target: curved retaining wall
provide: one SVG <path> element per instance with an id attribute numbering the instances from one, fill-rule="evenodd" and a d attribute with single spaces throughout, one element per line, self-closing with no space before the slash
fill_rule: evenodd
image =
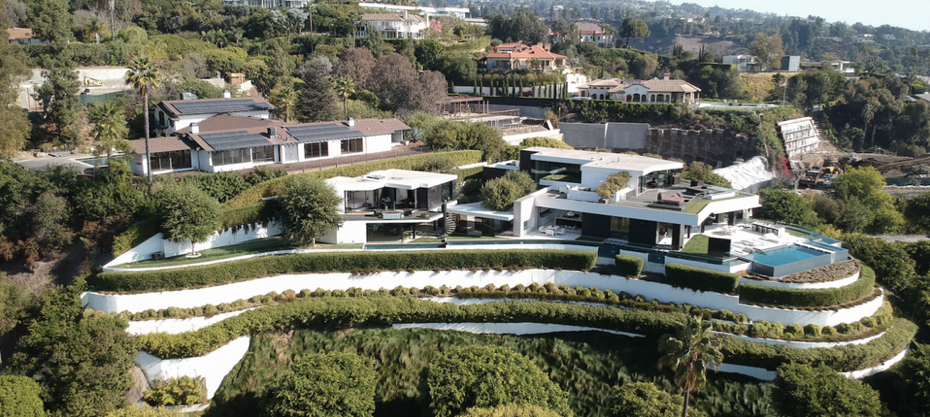
<path id="1" fill-rule="evenodd" d="M 186 376 L 196 377 L 201 376 L 205 378 L 208 399 L 212 398 L 221 384 L 223 379 L 244 356 L 250 346 L 250 339 L 247 335 L 231 341 L 227 344 L 204 356 L 180 359 L 161 359 L 145 352 L 141 352 L 135 357 L 135 362 L 142 370 L 150 384 L 157 380 L 164 380 Z"/>
<path id="2" fill-rule="evenodd" d="M 771 281 L 748 279 L 744 277 L 740 279 L 740 283 L 747 283 L 793 289 L 815 289 L 838 288 L 850 285 L 857 281 L 861 273 L 857 272 L 855 274 L 849 277 L 837 280 L 812 283 L 791 283 L 787 282 Z"/>
<path id="3" fill-rule="evenodd" d="M 126 332 L 132 335 L 140 335 L 156 333 L 178 334 L 197 330 L 220 322 L 228 318 L 234 317 L 255 308 L 246 309 L 214 315 L 211 317 L 195 317 L 183 319 L 165 319 L 134 321 L 130 321 Z"/>
<path id="4" fill-rule="evenodd" d="M 792 347 L 805 349 L 818 348 L 829 348 L 847 345 L 862 345 L 879 338 L 887 332 L 883 332 L 866 338 L 839 342 L 814 342 L 794 341 L 778 339 L 756 338 L 747 336 L 716 332 L 718 334 L 724 334 L 736 338 L 756 343 L 760 343 L 772 345 L 783 345 Z"/>
<path id="5" fill-rule="evenodd" d="M 881 307 L 884 297 L 880 296 L 863 304 L 840 310 L 815 311 L 779 309 L 740 304 L 737 296 L 672 287 L 662 283 L 575 271 L 527 270 L 514 272 L 502 271 L 455 271 L 384 272 L 356 277 L 349 273 L 291 274 L 257 279 L 212 287 L 176 291 L 136 294 L 104 294 L 86 291 L 81 297 L 86 308 L 112 313 L 127 311 L 134 313 L 152 309 L 158 310 L 170 307 L 187 308 L 231 302 L 274 291 L 280 293 L 289 289 L 297 291 L 304 289 L 344 290 L 353 287 L 375 290 L 400 286 L 422 288 L 429 286 L 484 286 L 491 283 L 497 286 L 553 282 L 558 285 L 593 287 L 638 295 L 664 302 L 685 303 L 718 310 L 727 310 L 744 314 L 751 320 L 803 325 L 834 326 L 841 323 L 850 323 L 872 315 Z"/>

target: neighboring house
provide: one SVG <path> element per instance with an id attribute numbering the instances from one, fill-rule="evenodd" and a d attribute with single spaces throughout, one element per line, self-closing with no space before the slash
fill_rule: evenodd
<path id="1" fill-rule="evenodd" d="M 367 32 L 370 27 L 375 27 L 380 31 L 383 38 L 388 39 L 421 39 L 422 35 L 421 32 L 428 27 L 428 22 L 427 18 L 404 11 L 402 14 L 394 13 L 373 13 L 363 14 L 362 18 L 368 25 L 360 25 L 358 33 L 358 37 L 367 37 Z"/>
<path id="2" fill-rule="evenodd" d="M 686 81 L 678 79 L 671 79 L 667 73 L 663 79 L 641 80 L 622 80 L 614 78 L 604 78 L 590 82 L 585 85 L 578 86 L 580 96 L 600 100 L 615 100 L 636 103 L 699 103 L 701 89 Z"/>
<path id="3" fill-rule="evenodd" d="M 470 13 L 470 9 L 459 7 L 437 7 L 415 6 L 408 6 L 385 3 L 368 3 L 362 2 L 357 5 L 363 9 L 369 9 L 382 10 L 393 13 L 418 12 L 428 16 L 446 16 L 466 19 Z"/>
<path id="4" fill-rule="evenodd" d="M 518 69 L 527 69 L 552 70 L 567 66 L 567 58 L 563 55 L 553 53 L 538 45 L 528 46 L 521 42 L 497 45 L 493 51 L 485 56 L 487 69 L 503 69 L 507 70 Z"/>
<path id="5" fill-rule="evenodd" d="M 829 66 L 834 70 L 846 74 L 855 74 L 855 68 L 850 66 L 851 62 L 849 61 L 835 60 L 837 61 L 827 61 L 823 63 Z"/>
<path id="6" fill-rule="evenodd" d="M 930 104 L 930 93 L 924 93 L 920 94 L 916 94 L 912 96 L 918 100 L 921 100 Z"/>
<path id="7" fill-rule="evenodd" d="M 12 28 L 7 30 L 10 44 L 48 44 L 50 40 L 35 38 L 32 30 L 28 28 Z"/>
<path id="8" fill-rule="evenodd" d="M 781 60 L 781 64 L 780 71 L 790 71 L 792 72 L 799 71 L 800 67 L 801 57 L 799 56 L 784 56 Z"/>
<path id="9" fill-rule="evenodd" d="M 221 172 L 248 169 L 263 165 L 301 162 L 333 158 L 346 155 L 382 152 L 389 151 L 393 145 L 402 143 L 404 131 L 411 128 L 396 119 L 368 119 L 300 124 L 292 124 L 260 117 L 252 117 L 234 114 L 219 114 L 188 126 L 175 132 L 177 136 L 150 138 L 153 174 L 159 174 L 190 170 L 199 170 L 209 172 Z M 134 174 L 146 175 L 145 152 L 145 140 L 131 141 L 136 151 L 131 163 Z"/>
<path id="10" fill-rule="evenodd" d="M 327 243 L 347 244 L 407 241 L 423 236 L 440 236 L 444 234 L 447 205 L 455 205 L 455 189 L 458 179 L 456 175 L 393 169 L 373 172 L 356 178 L 342 177 L 331 178 L 326 181 L 343 201 L 340 208 L 344 215 L 345 222 L 339 229 L 320 240 Z"/>
<path id="11" fill-rule="evenodd" d="M 595 23 L 583 22 L 576 23 L 582 42 L 595 42 L 602 47 L 609 47 L 613 46 L 613 35 L 604 35 L 602 27 Z"/>
<path id="12" fill-rule="evenodd" d="M 749 55 L 736 55 L 734 56 L 723 56 L 722 60 L 722 64 L 735 65 L 739 72 L 756 72 L 765 70 L 764 65 L 760 63 L 757 57 Z"/>
<path id="13" fill-rule="evenodd" d="M 177 100 L 163 101 L 155 106 L 151 123 L 153 129 L 163 129 L 165 135 L 170 135 L 195 123 L 201 122 L 219 114 L 230 114 L 268 119 L 271 112 L 275 107 L 262 97 L 231 98 L 228 92 L 224 92 L 224 98 L 212 99 Z"/>
<path id="14" fill-rule="evenodd" d="M 238 6 L 259 7 L 268 9 L 275 8 L 305 8 L 310 1 L 308 0 L 223 0 L 223 6 Z"/>

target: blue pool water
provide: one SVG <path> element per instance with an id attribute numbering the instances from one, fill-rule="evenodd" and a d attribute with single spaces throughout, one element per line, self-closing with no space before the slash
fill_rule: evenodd
<path id="1" fill-rule="evenodd" d="M 108 166 L 108 161 L 106 157 L 98 157 L 94 158 L 77 159 L 77 161 L 91 166 L 96 166 L 98 165 L 102 167 L 104 166 Z"/>
<path id="2" fill-rule="evenodd" d="M 772 251 L 753 254 L 753 261 L 763 265 L 774 267 L 785 265 L 817 257 L 826 255 L 825 253 L 799 246 L 792 246 L 787 248 L 777 249 Z"/>

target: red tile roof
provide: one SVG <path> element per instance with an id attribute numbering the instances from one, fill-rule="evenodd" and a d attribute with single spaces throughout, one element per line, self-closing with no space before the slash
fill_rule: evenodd
<path id="1" fill-rule="evenodd" d="M 576 23 L 578 31 L 582 35 L 592 35 L 603 34 L 603 30 L 602 30 L 601 26 L 595 23 L 585 22 Z"/>
<path id="2" fill-rule="evenodd" d="M 489 59 L 503 59 L 507 60 L 514 59 L 541 59 L 564 60 L 568 58 L 563 55 L 557 54 L 547 51 L 538 45 L 534 45 L 519 52 L 497 52 L 491 53 L 486 56 Z"/>

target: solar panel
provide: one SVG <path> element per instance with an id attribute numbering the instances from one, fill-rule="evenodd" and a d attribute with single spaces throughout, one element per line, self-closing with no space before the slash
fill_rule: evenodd
<path id="1" fill-rule="evenodd" d="M 215 101 L 201 101 L 179 102 L 172 103 L 175 108 L 181 113 L 193 114 L 200 113 L 217 113 L 243 111 L 268 110 L 272 108 L 268 104 L 259 102 L 252 99 L 231 99 L 233 100 Z"/>
<path id="2" fill-rule="evenodd" d="M 300 142 L 304 143 L 319 142 L 340 139 L 359 138 L 363 136 L 360 133 L 340 124 L 327 124 L 323 125 L 310 125 L 287 127 L 288 133 Z"/>
<path id="3" fill-rule="evenodd" d="M 206 134 L 201 134 L 200 137 L 208 143 L 215 150 L 223 150 L 244 148 L 262 146 L 266 146 L 271 144 L 266 138 L 259 134 L 255 133 L 250 133 L 246 131 L 237 131 L 235 132 L 229 132 Z"/>

